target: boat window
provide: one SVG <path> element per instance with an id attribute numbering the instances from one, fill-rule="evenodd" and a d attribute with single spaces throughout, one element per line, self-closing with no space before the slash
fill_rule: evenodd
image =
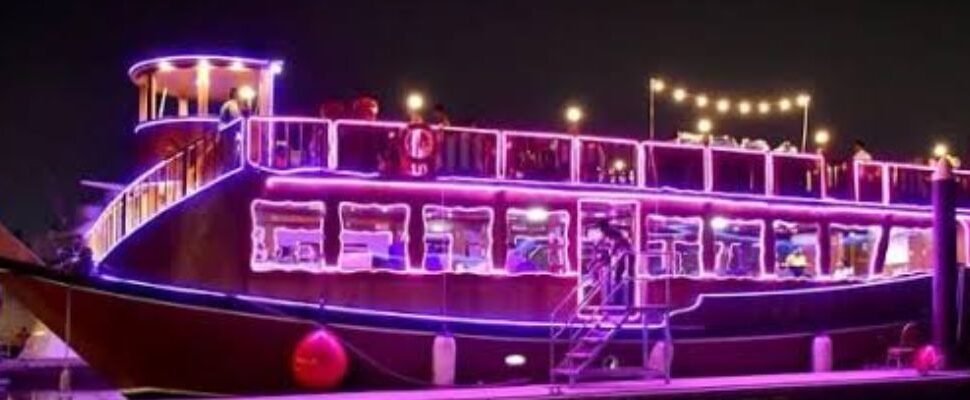
<path id="1" fill-rule="evenodd" d="M 914 272 L 927 272 L 932 270 L 933 261 L 932 244 L 932 232 L 930 228 L 920 228 L 892 227 L 890 231 L 890 235 L 883 272 L 888 275 L 899 275 Z"/>
<path id="2" fill-rule="evenodd" d="M 580 157 L 579 178 L 582 183 L 589 183 L 623 185 L 637 185 L 637 151 L 636 144 L 632 143 L 599 141 L 587 139 L 581 141 L 579 153 Z"/>
<path id="3" fill-rule="evenodd" d="M 711 153 L 712 188 L 716 191 L 725 192 L 755 194 L 765 194 L 765 169 L 766 157 L 765 153 L 749 151 L 731 150 L 712 148 Z"/>
<path id="4" fill-rule="evenodd" d="M 466 208 L 460 207 L 431 206 L 425 206 L 423 212 L 425 232 L 425 252 L 423 264 L 425 269 L 431 271 L 465 271 L 488 272 L 492 264 L 492 238 L 493 210 L 487 207 Z"/>
<path id="5" fill-rule="evenodd" d="M 658 188 L 666 187 L 678 189 L 697 190 L 705 190 L 705 174 L 704 170 L 705 160 L 703 147 L 683 145 L 653 143 L 646 148 L 645 173 L 646 186 Z"/>
<path id="6" fill-rule="evenodd" d="M 821 169 L 822 161 L 820 156 L 810 156 L 802 154 L 773 153 L 771 157 L 772 167 L 772 186 L 776 195 L 785 196 L 820 198 L 822 193 L 821 186 Z"/>
<path id="7" fill-rule="evenodd" d="M 580 264 L 583 277 L 590 273 L 590 267 L 597 258 L 607 256 L 606 254 L 597 254 L 597 247 L 604 238 L 603 223 L 608 223 L 610 228 L 622 237 L 628 243 L 630 254 L 635 254 L 637 238 L 637 202 L 614 202 L 580 201 L 580 225 L 581 249 Z M 617 259 L 616 255 L 610 255 L 615 263 Z"/>
<path id="8" fill-rule="evenodd" d="M 339 205 L 341 224 L 341 250 L 338 263 L 342 270 L 369 270 L 373 269 L 392 270 L 405 270 L 408 264 L 407 231 L 410 207 L 405 204 L 365 204 L 344 202 Z"/>
<path id="9" fill-rule="evenodd" d="M 641 261 L 650 275 L 699 275 L 701 270 L 701 244 L 700 240 L 701 218 L 686 218 L 649 215 L 643 225 Z"/>
<path id="10" fill-rule="evenodd" d="M 846 226 L 833 224 L 830 229 L 832 266 L 833 266 L 833 277 L 838 279 L 853 278 L 863 278 L 868 277 L 871 268 L 872 258 L 874 256 L 877 242 L 880 232 L 880 226 Z"/>
<path id="11" fill-rule="evenodd" d="M 320 271 L 324 265 L 324 232 L 325 206 L 323 202 L 280 202 L 258 199 L 251 205 L 251 215 L 253 222 L 251 258 L 251 269 L 255 271 L 288 270 L 297 270 Z"/>
<path id="12" fill-rule="evenodd" d="M 775 241 L 775 274 L 780 277 L 791 277 L 795 278 L 802 277 L 812 278 L 820 275 L 819 266 L 819 258 L 820 254 L 818 237 L 819 231 L 818 223 L 799 223 L 780 221 L 775 221 L 773 225 Z"/>
<path id="13" fill-rule="evenodd" d="M 507 179 L 558 182 L 568 182 L 571 178 L 571 141 L 568 137 L 550 136 L 535 136 L 510 133 L 506 137 L 506 168 L 505 175 Z"/>
<path id="14" fill-rule="evenodd" d="M 321 169 L 327 167 L 328 135 L 328 123 L 324 121 L 309 120 L 305 121 L 283 121 L 256 119 L 249 119 L 250 160 L 261 165 L 277 169 L 289 169 L 306 168 Z"/>
<path id="15" fill-rule="evenodd" d="M 760 221 L 731 220 L 718 217 L 714 217 L 708 221 L 713 229 L 716 259 L 715 268 L 715 274 L 719 276 L 742 276 L 755 277 L 761 274 L 761 254 L 764 224 Z"/>
<path id="16" fill-rule="evenodd" d="M 883 202 L 883 188 L 882 183 L 884 170 L 882 164 L 871 162 L 857 162 L 857 175 L 856 192 L 859 201 L 870 202 Z"/>
<path id="17" fill-rule="evenodd" d="M 367 173 L 391 173 L 400 157 L 397 141 L 402 134 L 403 126 L 360 122 L 346 122 L 342 121 L 337 124 L 338 169 L 348 171 Z"/>
<path id="18" fill-rule="evenodd" d="M 567 256 L 569 224 L 569 213 L 564 210 L 555 210 L 551 211 L 540 207 L 525 209 L 509 209 L 506 214 L 507 224 L 507 251 L 505 265 L 507 273 L 512 274 L 536 272 L 547 272 L 555 274 L 568 274 L 571 270 Z"/>

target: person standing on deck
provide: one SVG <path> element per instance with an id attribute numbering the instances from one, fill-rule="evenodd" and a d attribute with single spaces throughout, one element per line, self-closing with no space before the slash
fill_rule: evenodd
<path id="1" fill-rule="evenodd" d="M 609 220 L 603 219 L 598 222 L 598 227 L 603 235 L 595 247 L 595 253 L 598 258 L 600 268 L 606 268 L 602 273 L 603 296 L 610 296 L 604 299 L 606 304 L 631 305 L 630 297 L 632 293 L 630 289 L 633 271 L 632 246 L 628 238 L 619 230 L 613 227 Z M 615 289 L 620 285 L 624 286 L 620 289 Z"/>

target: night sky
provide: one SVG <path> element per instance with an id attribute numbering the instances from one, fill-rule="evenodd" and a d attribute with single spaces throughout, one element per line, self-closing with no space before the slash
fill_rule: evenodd
<path id="1" fill-rule="evenodd" d="M 876 157 L 905 159 L 927 154 L 935 138 L 948 140 L 966 160 L 970 148 L 970 15 L 959 2 L 937 3 L 770 1 L 436 1 L 223 1 L 150 1 L 82 2 L 68 6 L 35 1 L 6 4 L 0 17 L 3 77 L 0 128 L 0 221 L 12 228 L 36 231 L 49 225 L 59 215 L 69 215 L 79 196 L 77 181 L 84 178 L 126 182 L 139 172 L 131 169 L 137 94 L 125 75 L 129 65 L 148 56 L 202 52 L 285 59 L 286 65 L 278 83 L 276 112 L 313 115 L 322 100 L 370 94 L 382 101 L 383 108 L 393 117 L 406 90 L 420 88 L 449 109 L 455 121 L 474 119 L 480 125 L 560 130 L 562 106 L 570 100 L 586 106 L 589 132 L 643 138 L 647 127 L 645 81 L 650 74 L 668 77 L 688 86 L 757 100 L 762 93 L 772 98 L 804 89 L 813 94 L 811 125 L 830 128 L 840 151 L 856 138 L 865 140 Z M 799 141 L 800 121 L 794 116 L 743 128 L 776 142 L 784 138 Z M 664 136 L 675 122 L 696 118 L 661 104 Z"/>

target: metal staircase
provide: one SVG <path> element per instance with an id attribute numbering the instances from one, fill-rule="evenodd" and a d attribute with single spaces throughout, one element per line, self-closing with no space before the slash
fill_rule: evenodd
<path id="1" fill-rule="evenodd" d="M 594 368 L 608 346 L 628 324 L 635 321 L 642 323 L 643 357 L 643 367 L 634 370 L 641 378 L 655 372 L 648 369 L 650 328 L 660 328 L 665 332 L 666 349 L 670 349 L 670 336 L 667 320 L 667 306 L 658 304 L 637 306 L 634 302 L 635 279 L 627 276 L 617 282 L 611 281 L 616 265 L 607 265 L 603 262 L 595 262 L 590 266 L 589 271 L 570 293 L 561 300 L 550 315 L 550 380 L 554 392 L 558 390 L 559 379 L 564 378 L 571 385 L 582 379 L 614 378 L 632 375 L 630 369 L 608 368 Z M 665 367 L 661 374 L 669 381 L 669 355 L 665 355 Z M 632 258 L 620 257 L 617 262 L 633 262 Z"/>

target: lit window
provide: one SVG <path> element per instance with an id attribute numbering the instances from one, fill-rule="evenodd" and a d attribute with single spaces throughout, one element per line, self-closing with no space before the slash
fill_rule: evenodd
<path id="1" fill-rule="evenodd" d="M 643 232 L 641 236 L 644 252 L 641 259 L 650 275 L 699 275 L 701 270 L 701 249 L 700 234 L 702 222 L 700 218 L 686 218 L 649 215 L 643 225 Z"/>
<path id="2" fill-rule="evenodd" d="M 281 202 L 258 199 L 252 203 L 251 211 L 253 222 L 251 258 L 251 267 L 253 271 L 294 270 L 320 271 L 324 264 L 324 232 L 325 206 L 323 202 Z"/>
<path id="3" fill-rule="evenodd" d="M 915 228 L 893 227 L 890 232 L 890 237 L 886 254 L 884 272 L 889 275 L 899 275 L 914 272 L 924 272 L 932 270 L 933 261 L 932 244 L 932 231 L 928 228 Z"/>
<path id="4" fill-rule="evenodd" d="M 404 270 L 408 267 L 407 235 L 410 207 L 405 204 L 384 205 L 380 204 L 364 204 L 349 202 L 342 202 L 339 207 L 341 223 L 341 251 L 338 263 L 343 270 L 368 270 L 373 269 Z"/>
<path id="5" fill-rule="evenodd" d="M 711 220 L 714 233 L 714 241 L 716 253 L 715 274 L 719 276 L 740 276 L 755 277 L 760 275 L 761 269 L 761 253 L 764 224 L 760 221 L 747 221 L 715 218 Z M 714 224 L 715 221 L 723 221 L 718 224 Z"/>
<path id="6" fill-rule="evenodd" d="M 853 278 L 864 278 L 869 276 L 880 228 L 876 226 L 846 226 L 833 224 L 830 230 L 830 238 L 832 254 L 833 277 L 840 279 Z"/>
<path id="7" fill-rule="evenodd" d="M 508 248 L 506 256 L 505 267 L 508 273 L 550 272 L 556 274 L 565 274 L 571 271 L 567 255 L 569 224 L 569 213 L 564 210 L 558 210 L 550 211 L 543 208 L 534 207 L 529 209 L 509 209 L 506 216 L 507 220 L 507 241 Z"/>
<path id="8" fill-rule="evenodd" d="M 780 277 L 790 277 L 797 278 L 804 277 L 809 278 L 816 277 L 820 274 L 819 267 L 818 225 L 813 223 L 800 223 L 778 221 L 774 222 L 775 250 L 775 274 Z"/>
<path id="9" fill-rule="evenodd" d="M 430 271 L 467 271 L 488 272 L 492 264 L 492 241 L 491 232 L 493 221 L 493 212 L 491 208 L 485 207 L 467 208 L 459 207 L 425 206 L 423 212 L 425 232 L 425 243 L 424 268 Z"/>

